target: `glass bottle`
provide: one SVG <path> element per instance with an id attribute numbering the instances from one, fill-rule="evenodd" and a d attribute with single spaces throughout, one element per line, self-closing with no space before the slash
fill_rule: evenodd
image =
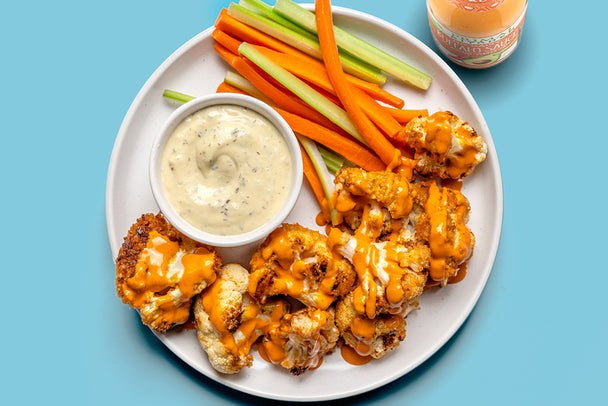
<path id="1" fill-rule="evenodd" d="M 506 59 L 515 49 L 519 43 L 527 9 L 527 0 L 427 0 L 427 7 L 430 27 L 436 44 L 442 53 L 449 59 L 455 63 L 462 66 L 475 69 L 485 68 L 496 65 Z"/>

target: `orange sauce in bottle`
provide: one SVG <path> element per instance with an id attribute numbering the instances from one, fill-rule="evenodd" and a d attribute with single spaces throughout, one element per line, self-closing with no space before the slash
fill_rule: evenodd
<path id="1" fill-rule="evenodd" d="M 475 69 L 485 68 L 496 65 L 506 59 L 515 49 L 520 41 L 527 8 L 527 0 L 427 0 L 427 9 L 431 31 L 435 42 L 442 53 L 449 59 L 455 63 L 462 66 Z"/>

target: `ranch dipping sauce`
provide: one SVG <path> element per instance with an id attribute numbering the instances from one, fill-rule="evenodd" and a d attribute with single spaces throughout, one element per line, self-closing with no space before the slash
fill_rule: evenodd
<path id="1" fill-rule="evenodd" d="M 291 182 L 291 159 L 287 144 L 277 128 L 266 118 L 253 110 L 235 105 L 225 104 L 206 107 L 190 115 L 178 125 L 168 140 L 161 160 L 161 181 L 169 201 L 179 215 L 192 225 L 208 233 L 219 235 L 234 235 L 250 231 L 268 222 L 281 207 L 287 197 Z"/>

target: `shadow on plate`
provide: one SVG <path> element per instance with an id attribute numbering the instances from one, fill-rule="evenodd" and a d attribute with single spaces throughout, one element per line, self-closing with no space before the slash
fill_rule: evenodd
<path id="1" fill-rule="evenodd" d="M 150 329 L 141 323 L 137 313 L 133 312 L 140 330 L 142 337 L 151 348 L 156 351 L 187 378 L 202 385 L 204 389 L 229 402 L 236 405 L 283 405 L 290 404 L 308 406 L 327 404 L 327 402 L 297 402 L 277 401 L 255 396 L 230 388 L 211 379 L 197 371 L 168 349 L 155 335 Z M 412 384 L 422 377 L 437 364 L 444 354 L 448 352 L 453 344 L 458 338 L 468 322 L 468 318 L 447 342 L 436 353 L 412 371 L 400 378 L 377 389 L 361 394 L 342 399 L 332 400 L 331 405 L 362 405 L 388 397 L 396 391 L 403 391 L 408 385 Z"/>

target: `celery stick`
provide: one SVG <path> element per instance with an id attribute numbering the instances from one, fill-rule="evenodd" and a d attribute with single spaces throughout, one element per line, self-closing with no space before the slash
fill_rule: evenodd
<path id="1" fill-rule="evenodd" d="M 276 12 L 273 7 L 260 0 L 239 0 L 238 5 L 248 9 L 273 21 L 305 36 L 313 38 L 318 43 L 318 39 L 316 33 L 312 33 L 299 25 L 296 24 Z M 378 68 L 373 66 L 357 57 L 343 50 L 340 50 L 344 55 L 371 70 L 379 72 Z"/>
<path id="2" fill-rule="evenodd" d="M 239 5 L 276 22 L 290 29 L 303 35 L 309 35 L 310 33 L 305 29 L 280 15 L 274 11 L 273 7 L 267 4 L 260 0 L 239 0 L 238 6 Z"/>
<path id="3" fill-rule="evenodd" d="M 305 102 L 325 116 L 361 142 L 366 143 L 356 127 L 352 122 L 347 112 L 338 106 L 304 82 L 280 66 L 264 55 L 251 45 L 247 43 L 242 43 L 239 47 L 239 52 L 299 97 Z"/>
<path id="4" fill-rule="evenodd" d="M 323 160 L 323 158 L 315 142 L 297 133 L 296 136 L 312 162 L 321 182 L 329 208 L 331 221 L 333 225 L 337 225 L 337 214 L 336 210 L 332 205 L 332 196 L 335 190 L 335 185 L 332 177 Z"/>
<path id="5" fill-rule="evenodd" d="M 237 20 L 269 35 L 317 59 L 322 60 L 322 53 L 317 38 L 311 33 L 301 34 L 290 29 L 270 19 L 232 2 L 227 10 L 229 15 Z M 347 72 L 364 80 L 381 85 L 386 82 L 386 77 L 376 69 L 371 67 L 367 64 L 360 63 L 357 59 L 345 54 L 341 54 L 340 59 L 342 63 L 343 69 Z"/>
<path id="6" fill-rule="evenodd" d="M 334 33 L 338 47 L 359 58 L 379 68 L 385 72 L 403 81 L 421 89 L 426 90 L 431 85 L 432 78 L 426 74 L 363 40 L 343 30 L 338 27 L 334 26 Z M 308 30 L 317 33 L 315 13 L 307 10 L 290 0 L 277 0 L 274 9 L 277 13 Z"/>
<path id="7" fill-rule="evenodd" d="M 318 149 L 330 173 L 334 174 L 344 166 L 345 159 L 340 155 L 330 149 L 326 148 L 319 144 L 317 144 Z"/>
<path id="8" fill-rule="evenodd" d="M 172 100 L 182 103 L 185 103 L 195 98 L 195 97 L 186 94 L 171 90 L 167 89 L 165 89 L 163 93 L 163 97 Z"/>

